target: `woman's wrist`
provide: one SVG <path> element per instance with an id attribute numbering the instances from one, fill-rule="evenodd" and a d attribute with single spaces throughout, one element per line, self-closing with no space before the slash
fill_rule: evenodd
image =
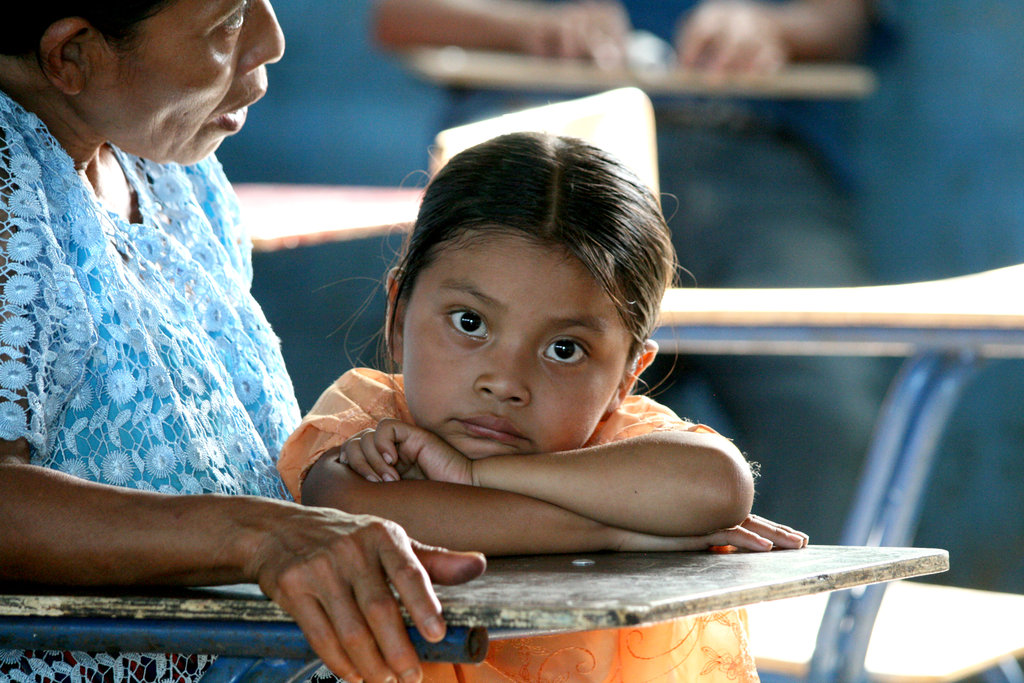
<path id="1" fill-rule="evenodd" d="M 227 501 L 227 507 L 222 538 L 231 540 L 220 549 L 220 556 L 212 568 L 216 571 L 223 571 L 227 577 L 234 576 L 238 582 L 258 583 L 261 569 L 269 553 L 285 539 L 280 538 L 282 529 L 295 528 L 294 521 L 297 516 L 312 513 L 315 509 L 288 502 L 248 496 L 230 496 Z"/>

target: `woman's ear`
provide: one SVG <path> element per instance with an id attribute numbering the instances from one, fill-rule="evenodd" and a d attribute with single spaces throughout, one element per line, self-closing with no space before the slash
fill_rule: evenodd
<path id="1" fill-rule="evenodd" d="M 404 304 L 398 301 L 398 291 L 401 272 L 399 268 L 391 268 L 386 277 L 387 307 L 385 333 L 385 344 L 393 362 L 400 365 L 402 357 L 403 345 Z"/>
<path id="2" fill-rule="evenodd" d="M 624 400 L 632 391 L 640 375 L 652 363 L 658 352 L 658 344 L 653 340 L 649 339 L 644 342 L 642 349 L 627 368 L 619 387 L 614 397 L 607 407 L 604 416 L 606 418 L 619 407 Z"/>
<path id="3" fill-rule="evenodd" d="M 90 77 L 101 65 L 97 60 L 108 58 L 111 54 L 111 48 L 105 37 L 83 18 L 77 17 L 68 17 L 55 22 L 46 29 L 39 43 L 39 59 L 44 73 L 53 86 L 66 95 L 72 96 L 77 95 L 84 90 Z"/>

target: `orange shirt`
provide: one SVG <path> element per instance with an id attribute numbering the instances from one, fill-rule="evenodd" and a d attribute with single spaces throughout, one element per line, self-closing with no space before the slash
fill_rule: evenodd
<path id="1" fill-rule="evenodd" d="M 745 613 L 738 609 L 694 617 L 680 618 L 647 626 L 492 641 L 486 661 L 478 665 L 424 664 L 424 680 L 433 683 L 524 683 L 556 681 L 587 683 L 663 683 L 676 682 L 739 683 L 759 680 L 746 636 Z M 290 492 L 299 500 L 302 479 L 319 457 L 363 429 L 374 428 L 382 418 L 395 418 L 413 424 L 405 399 L 402 377 L 362 368 L 349 371 L 325 391 L 286 443 L 277 466 Z M 628 396 L 617 411 L 600 423 L 586 445 L 597 445 L 662 430 L 713 431 L 707 427 L 682 420 L 669 409 L 643 396 Z"/>

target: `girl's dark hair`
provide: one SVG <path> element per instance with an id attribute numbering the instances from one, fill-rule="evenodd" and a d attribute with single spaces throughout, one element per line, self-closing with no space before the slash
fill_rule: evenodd
<path id="1" fill-rule="evenodd" d="M 536 133 L 512 133 L 477 145 L 456 155 L 438 172 L 426 189 L 415 225 L 398 266 L 396 301 L 408 301 L 420 273 L 442 250 L 489 233 L 514 235 L 570 253 L 583 264 L 614 303 L 625 326 L 633 338 L 630 355 L 636 354 L 656 326 L 664 290 L 674 282 L 676 263 L 670 233 L 656 199 L 648 187 L 611 154 L 577 139 Z M 394 307 L 387 323 L 388 339 L 394 339 Z"/>
<path id="2" fill-rule="evenodd" d="M 21 56 L 35 53 L 47 28 L 61 19 L 69 17 L 82 17 L 114 43 L 124 44 L 130 41 L 138 24 L 177 0 L 30 0 L 19 3 L 16 12 L 5 12 L 4 20 L 0 22 L 0 54 Z"/>

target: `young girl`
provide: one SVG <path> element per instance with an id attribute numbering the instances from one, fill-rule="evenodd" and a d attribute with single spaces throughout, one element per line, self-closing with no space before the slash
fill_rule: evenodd
<path id="1" fill-rule="evenodd" d="M 756 550 L 805 545 L 806 536 L 749 514 L 754 490 L 750 468 L 732 443 L 708 428 L 681 420 L 668 409 L 631 391 L 658 348 L 649 338 L 657 321 L 662 295 L 674 276 L 675 260 L 667 228 L 654 197 L 639 180 L 606 153 L 575 139 L 523 133 L 499 137 L 455 156 L 428 185 L 404 258 L 388 277 L 387 347 L 403 376 L 362 369 L 350 370 L 325 392 L 283 449 L 278 466 L 291 492 L 305 503 L 389 517 L 424 542 L 501 554 L 618 550 L 683 550 L 730 544 Z M 494 642 L 485 664 L 475 666 L 425 665 L 427 681 L 620 681 L 757 680 L 739 611 L 732 611 L 642 627 Z"/>

